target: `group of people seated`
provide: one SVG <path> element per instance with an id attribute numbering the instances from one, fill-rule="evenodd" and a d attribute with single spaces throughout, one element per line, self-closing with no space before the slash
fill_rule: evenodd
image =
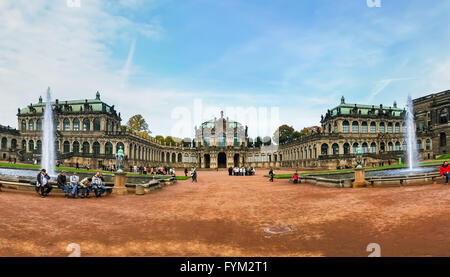
<path id="1" fill-rule="evenodd" d="M 228 170 L 229 176 L 251 176 L 255 174 L 255 169 L 252 167 L 234 167 L 229 167 Z"/>
<path id="2" fill-rule="evenodd" d="M 70 197 L 74 198 L 78 198 L 79 191 L 81 190 L 81 198 L 90 198 L 89 194 L 92 189 L 95 193 L 95 197 L 99 198 L 106 192 L 107 188 L 103 185 L 104 177 L 98 172 L 92 177 L 87 177 L 81 180 L 75 171 L 68 181 L 65 171 L 62 171 L 57 177 L 57 187 L 64 191 L 66 199 Z M 50 182 L 50 177 L 47 173 L 43 168 L 37 176 L 36 187 L 36 192 L 43 198 L 49 195 L 53 188 Z"/>

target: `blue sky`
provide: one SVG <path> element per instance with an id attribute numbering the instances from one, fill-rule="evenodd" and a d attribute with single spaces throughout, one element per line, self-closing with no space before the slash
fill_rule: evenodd
<path id="1" fill-rule="evenodd" d="M 450 1 L 381 0 L 381 7 L 369 8 L 365 0 L 306 0 L 302 1 L 172 0 L 122 0 L 118 1 L 80 0 L 80 7 L 68 7 L 65 0 L 8 1 L 0 1 L 0 87 L 5 100 L 0 105 L 2 112 L 2 124 L 17 126 L 15 114 L 18 107 L 34 102 L 50 86 L 55 97 L 62 99 L 93 98 L 96 90 L 100 90 L 105 101 L 116 105 L 125 121 L 135 113 L 141 113 L 147 119 L 154 134 L 192 136 L 193 126 L 198 124 L 191 115 L 183 131 L 174 127 L 181 119 L 175 111 L 193 112 L 195 99 L 201 100 L 203 105 L 225 110 L 229 107 L 279 107 L 279 122 L 293 125 L 296 129 L 319 124 L 320 115 L 338 104 L 342 94 L 351 103 L 392 105 L 394 99 L 403 106 L 409 93 L 414 97 L 449 89 L 450 61 L 449 49 L 450 35 Z M 200 121 L 214 115 L 205 113 Z"/>

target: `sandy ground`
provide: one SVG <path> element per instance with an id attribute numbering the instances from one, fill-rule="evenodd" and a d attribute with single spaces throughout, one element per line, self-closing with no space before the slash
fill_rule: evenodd
<path id="1" fill-rule="evenodd" d="M 66 246 L 72 242 L 81 246 L 81 256 L 367 256 L 366 246 L 370 243 L 379 243 L 382 256 L 450 256 L 450 186 L 439 184 L 413 187 L 354 189 L 332 189 L 303 184 L 294 185 L 285 180 L 276 180 L 272 184 L 258 172 L 256 176 L 228 176 L 226 171 L 199 171 L 199 182 L 181 181 L 174 185 L 144 196 L 109 196 L 99 199 L 65 199 L 61 193 L 42 199 L 32 192 L 19 192 L 12 190 L 0 191 L 0 256 L 67 256 Z M 290 226 L 294 232 L 276 235 L 265 234 L 264 228 L 278 225 Z"/>

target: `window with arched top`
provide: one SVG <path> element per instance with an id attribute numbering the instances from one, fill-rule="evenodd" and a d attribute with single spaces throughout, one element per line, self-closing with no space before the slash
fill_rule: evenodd
<path id="1" fill-rule="evenodd" d="M 344 151 L 344 155 L 349 155 L 350 153 L 350 145 L 349 143 L 345 143 L 343 146 Z"/>
<path id="2" fill-rule="evenodd" d="M 375 122 L 371 122 L 370 127 L 370 133 L 376 133 L 376 123 Z"/>
<path id="3" fill-rule="evenodd" d="M 362 146 L 362 151 L 364 154 L 369 152 L 368 145 L 367 143 L 363 143 Z"/>
<path id="4" fill-rule="evenodd" d="M 42 153 L 42 141 L 40 140 L 39 139 L 36 143 L 36 152 L 38 153 Z"/>
<path id="5" fill-rule="evenodd" d="M 327 156 L 328 154 L 328 144 L 322 144 L 321 147 L 321 155 L 323 156 Z"/>
<path id="6" fill-rule="evenodd" d="M 395 144 L 395 150 L 397 151 L 401 151 L 401 146 L 400 142 L 397 141 Z"/>
<path id="7" fill-rule="evenodd" d="M 26 120 L 22 120 L 21 123 L 21 129 L 22 131 L 26 131 L 27 129 L 27 127 Z"/>
<path id="8" fill-rule="evenodd" d="M 72 152 L 76 154 L 78 154 L 80 150 L 80 143 L 78 141 L 74 141 L 76 142 L 73 142 L 72 147 Z"/>
<path id="9" fill-rule="evenodd" d="M 32 120 L 30 120 L 28 124 L 28 130 L 30 131 L 34 131 L 34 121 Z"/>
<path id="10" fill-rule="evenodd" d="M 99 118 L 95 118 L 93 121 L 93 127 L 94 131 L 100 131 L 101 126 L 100 121 L 100 119 Z"/>
<path id="11" fill-rule="evenodd" d="M 345 120 L 346 121 L 343 121 L 342 125 L 342 129 L 343 133 L 349 133 L 349 127 L 350 129 L 349 125 L 350 126 L 349 122 Z"/>
<path id="12" fill-rule="evenodd" d="M 392 142 L 389 142 L 388 145 L 388 151 L 390 152 L 394 150 L 394 146 Z"/>
<path id="13" fill-rule="evenodd" d="M 352 133 L 359 133 L 359 123 L 356 121 L 355 120 L 352 124 Z"/>
<path id="14" fill-rule="evenodd" d="M 359 144 L 358 143 L 354 143 L 352 147 L 354 155 L 355 154 L 359 151 Z"/>
<path id="15" fill-rule="evenodd" d="M 368 133 L 368 126 L 367 122 L 363 122 L 361 128 L 362 133 Z"/>
<path id="16" fill-rule="evenodd" d="M 376 143 L 371 143 L 370 148 L 370 152 L 372 153 L 376 153 L 377 149 Z"/>
<path id="17" fill-rule="evenodd" d="M 395 133 L 400 133 L 400 124 L 397 122 L 395 125 Z"/>
<path id="18" fill-rule="evenodd" d="M 339 155 L 339 145 L 336 143 L 335 143 L 332 145 L 332 149 L 333 155 Z"/>
<path id="19" fill-rule="evenodd" d="M 105 154 L 108 155 L 112 155 L 113 153 L 113 146 L 111 142 L 106 142 L 105 147 Z"/>
<path id="20" fill-rule="evenodd" d="M 393 124 L 390 122 L 389 121 L 387 128 L 387 132 L 389 133 L 393 133 Z"/>
<path id="21" fill-rule="evenodd" d="M 439 116 L 440 120 L 439 120 L 441 124 L 445 124 L 448 123 L 448 113 L 447 108 L 443 108 L 445 109 L 442 109 Z"/>
<path id="22" fill-rule="evenodd" d="M 70 131 L 70 120 L 66 118 L 63 120 L 63 130 L 66 131 Z"/>
<path id="23" fill-rule="evenodd" d="M 381 133 L 385 133 L 385 123 L 383 122 L 382 121 L 379 125 L 379 132 Z"/>
<path id="24" fill-rule="evenodd" d="M 34 147 L 34 141 L 32 140 L 31 139 L 28 143 L 28 151 L 30 152 L 34 152 L 35 148 Z"/>
<path id="25" fill-rule="evenodd" d="M 431 148 L 431 143 L 430 139 L 427 139 L 426 142 L 426 150 L 430 150 Z"/>
<path id="26" fill-rule="evenodd" d="M 42 120 L 40 119 L 39 118 L 36 122 L 36 130 L 38 131 L 42 131 Z"/>
<path id="27" fill-rule="evenodd" d="M 94 142 L 93 145 L 93 154 L 95 155 L 99 155 L 100 153 L 100 143 L 98 142 Z"/>
<path id="28" fill-rule="evenodd" d="M 73 121 L 73 131 L 79 131 L 80 129 L 80 120 L 77 118 L 76 117 Z"/>
<path id="29" fill-rule="evenodd" d="M 84 118 L 86 119 L 83 119 L 83 131 L 90 131 L 90 120 L 88 118 Z"/>
<path id="30" fill-rule="evenodd" d="M 63 153 L 69 153 L 70 151 L 70 142 L 68 141 L 64 141 L 63 146 Z"/>
<path id="31" fill-rule="evenodd" d="M 11 147 L 13 150 L 17 149 L 17 140 L 16 139 L 12 139 L 11 142 Z"/>
<path id="32" fill-rule="evenodd" d="M 7 139 L 5 136 L 3 139 L 2 137 L 1 144 L 1 149 L 3 150 L 7 149 Z"/>
<path id="33" fill-rule="evenodd" d="M 82 146 L 82 150 L 83 154 L 89 154 L 90 152 L 90 144 L 88 142 L 84 142 Z"/>

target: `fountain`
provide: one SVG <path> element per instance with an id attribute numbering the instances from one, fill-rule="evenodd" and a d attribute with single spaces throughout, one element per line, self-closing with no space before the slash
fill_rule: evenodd
<path id="1" fill-rule="evenodd" d="M 418 166 L 418 158 L 417 143 L 415 127 L 414 122 L 414 112 L 412 99 L 410 95 L 408 95 L 406 109 L 406 114 L 405 121 L 407 130 L 406 131 L 407 153 L 408 160 L 409 170 L 412 171 L 416 170 Z"/>
<path id="2" fill-rule="evenodd" d="M 43 133 L 42 156 L 41 160 L 42 168 L 45 168 L 50 176 L 56 176 L 55 167 L 55 162 L 56 158 L 55 153 L 55 134 L 53 112 L 51 98 L 50 87 L 47 90 L 45 110 L 44 110 Z"/>

